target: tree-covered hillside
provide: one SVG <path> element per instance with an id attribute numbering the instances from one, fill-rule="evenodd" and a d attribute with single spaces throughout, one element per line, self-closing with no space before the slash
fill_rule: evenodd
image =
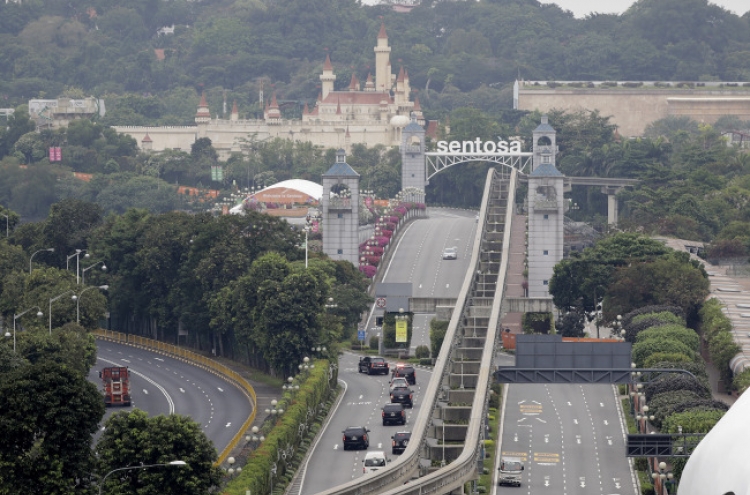
<path id="1" fill-rule="evenodd" d="M 555 5 L 543 5 L 535 0 L 425 1 L 409 13 L 398 13 L 385 6 L 364 6 L 355 0 L 235 0 L 173 1 L 135 0 L 125 3 L 108 0 L 26 0 L 21 3 L 0 3 L 0 107 L 14 107 L 32 98 L 91 95 L 107 99 L 107 124 L 191 124 L 201 90 L 207 90 L 212 113 L 222 111 L 224 92 L 230 101 L 237 100 L 241 115 L 254 116 L 261 110 L 257 103 L 261 81 L 267 94 L 276 90 L 289 117 L 301 113 L 301 100 L 313 102 L 318 93 L 319 76 L 326 53 L 330 53 L 337 76 L 337 89 L 347 86 L 353 71 L 363 81 L 374 65 L 373 49 L 381 20 L 387 27 L 394 71 L 402 64 L 408 69 L 413 89 L 418 90 L 427 118 L 438 118 L 456 108 L 469 105 L 492 114 L 510 106 L 509 84 L 516 78 L 591 80 L 750 80 L 750 14 L 739 17 L 704 0 L 640 0 L 623 15 L 596 15 L 580 20 Z M 156 34 L 164 26 L 174 26 L 173 34 Z"/>

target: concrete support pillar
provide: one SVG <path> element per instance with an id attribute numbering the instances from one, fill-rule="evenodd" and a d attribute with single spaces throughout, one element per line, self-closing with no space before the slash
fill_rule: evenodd
<path id="1" fill-rule="evenodd" d="M 616 195 L 622 189 L 618 187 L 610 187 L 606 186 L 601 189 L 602 193 L 607 195 L 608 199 L 608 212 L 607 216 L 608 220 L 608 225 L 616 226 L 618 222 L 619 211 L 618 210 L 618 203 Z"/>

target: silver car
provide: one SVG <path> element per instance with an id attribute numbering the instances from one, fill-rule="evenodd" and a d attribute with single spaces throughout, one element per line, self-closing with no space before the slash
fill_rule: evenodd
<path id="1" fill-rule="evenodd" d="M 447 247 L 446 249 L 445 247 L 442 255 L 442 259 L 445 260 L 456 260 L 457 258 L 457 248 L 455 247 Z"/>

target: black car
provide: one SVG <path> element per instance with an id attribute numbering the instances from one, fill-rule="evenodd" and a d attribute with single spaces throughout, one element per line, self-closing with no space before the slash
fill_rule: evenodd
<path id="1" fill-rule="evenodd" d="M 397 386 L 390 389 L 390 399 L 392 403 L 400 403 L 408 407 L 413 407 L 413 391 L 409 387 L 401 386 Z"/>
<path id="2" fill-rule="evenodd" d="M 392 439 L 392 454 L 402 454 L 408 445 L 411 436 L 411 432 L 405 431 L 400 431 L 391 437 Z"/>
<path id="3" fill-rule="evenodd" d="M 370 430 L 363 426 L 348 426 L 343 432 L 343 446 L 344 450 L 348 450 L 349 448 L 366 449 L 369 447 L 369 438 L 368 434 Z"/>
<path id="4" fill-rule="evenodd" d="M 410 385 L 416 385 L 416 373 L 415 368 L 411 365 L 398 363 L 392 372 L 392 378 L 402 377 L 405 378 Z"/>
<path id="5" fill-rule="evenodd" d="M 393 424 L 404 425 L 406 424 L 406 417 L 404 405 L 400 403 L 390 403 L 384 405 L 382 409 L 382 423 L 384 426 Z"/>
<path id="6" fill-rule="evenodd" d="M 367 373 L 368 375 L 375 374 L 381 374 L 388 375 L 389 371 L 389 365 L 385 359 L 381 357 L 374 357 L 366 356 L 360 358 L 358 368 L 359 373 Z"/>

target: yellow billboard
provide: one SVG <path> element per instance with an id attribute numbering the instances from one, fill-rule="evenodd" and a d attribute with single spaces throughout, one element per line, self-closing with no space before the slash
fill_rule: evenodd
<path id="1" fill-rule="evenodd" d="M 407 322 L 404 318 L 404 320 L 396 320 L 396 340 L 395 338 L 396 343 L 405 343 L 408 341 L 407 330 Z"/>

